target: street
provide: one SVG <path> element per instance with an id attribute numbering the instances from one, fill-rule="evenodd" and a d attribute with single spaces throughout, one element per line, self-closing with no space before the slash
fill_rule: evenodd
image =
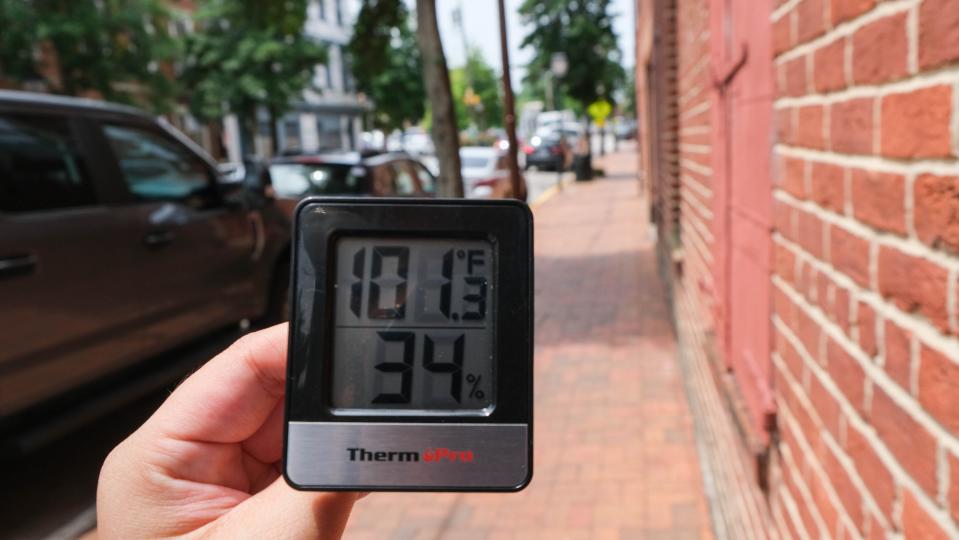
<path id="1" fill-rule="evenodd" d="M 155 363 L 163 364 L 163 369 L 151 370 L 101 387 L 98 397 L 123 393 L 135 385 L 143 389 L 127 399 L 114 400 L 113 406 L 87 422 L 73 423 L 64 428 L 64 434 L 19 456 L 0 457 L 0 470 L 4 471 L 4 488 L 0 493 L 0 538 L 74 538 L 95 527 L 95 500 L 97 480 L 101 464 L 109 452 L 149 417 L 178 383 L 199 365 L 217 353 L 239 336 L 238 331 L 226 330 L 158 359 Z M 72 406 L 38 420 L 41 424 L 54 425 L 72 411 Z"/>

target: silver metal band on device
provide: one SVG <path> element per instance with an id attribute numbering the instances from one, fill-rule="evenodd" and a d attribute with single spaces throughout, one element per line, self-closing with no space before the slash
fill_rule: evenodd
<path id="1" fill-rule="evenodd" d="M 312 422 L 290 422 L 288 429 L 288 451 L 286 468 L 289 479 L 300 486 L 316 488 L 327 486 L 341 489 L 382 487 L 420 489 L 468 488 L 509 490 L 523 484 L 527 478 L 529 469 L 528 426 L 524 424 L 464 424 Z"/>

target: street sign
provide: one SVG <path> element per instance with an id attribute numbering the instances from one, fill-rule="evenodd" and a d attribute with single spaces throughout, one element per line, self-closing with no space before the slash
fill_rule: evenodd
<path id="1" fill-rule="evenodd" d="M 600 99 L 590 104 L 587 109 L 587 112 L 591 118 L 598 126 L 602 127 L 605 123 L 607 118 L 612 112 L 612 106 L 606 99 Z"/>
<path id="2" fill-rule="evenodd" d="M 532 475 L 532 218 L 527 206 L 517 201 L 311 198 L 298 205 L 295 218 L 290 339 L 287 386 L 284 475 L 293 488 L 309 490 L 470 491 L 518 491 L 527 485 Z"/>

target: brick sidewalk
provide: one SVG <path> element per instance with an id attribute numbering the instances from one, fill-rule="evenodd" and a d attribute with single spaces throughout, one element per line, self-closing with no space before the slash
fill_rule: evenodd
<path id="1" fill-rule="evenodd" d="M 648 235 L 645 203 L 637 194 L 633 154 L 623 152 L 602 160 L 609 179 L 572 185 L 536 209 L 536 386 L 534 479 L 530 487 L 518 494 L 374 494 L 358 504 L 346 532 L 346 539 L 420 539 L 569 538 L 677 539 L 710 537 L 710 526 L 693 432 L 693 423 L 684 390 L 664 289 L 656 271 L 654 246 Z"/>

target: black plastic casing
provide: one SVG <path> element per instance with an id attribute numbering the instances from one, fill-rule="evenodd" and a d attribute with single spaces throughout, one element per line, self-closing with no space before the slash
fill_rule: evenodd
<path id="1" fill-rule="evenodd" d="M 529 473 L 525 482 L 508 491 L 517 491 L 525 487 L 532 477 L 533 447 L 533 225 L 532 214 L 525 203 L 512 200 L 425 199 L 395 198 L 327 198 L 313 197 L 302 200 L 295 210 L 291 270 L 291 307 L 284 424 L 284 473 L 289 483 L 298 489 L 312 489 L 293 483 L 286 474 L 290 422 L 399 423 L 434 424 L 528 424 L 528 449 Z M 494 260 L 495 308 L 492 347 L 495 355 L 493 373 L 496 386 L 493 409 L 484 415 L 404 415 L 402 409 L 383 415 L 334 415 L 331 401 L 332 345 L 336 242 L 339 237 L 380 237 L 474 239 L 490 241 Z M 501 489 L 451 488 L 394 488 L 383 486 L 372 489 L 378 491 L 505 491 Z M 339 490 L 326 485 L 325 490 Z"/>

